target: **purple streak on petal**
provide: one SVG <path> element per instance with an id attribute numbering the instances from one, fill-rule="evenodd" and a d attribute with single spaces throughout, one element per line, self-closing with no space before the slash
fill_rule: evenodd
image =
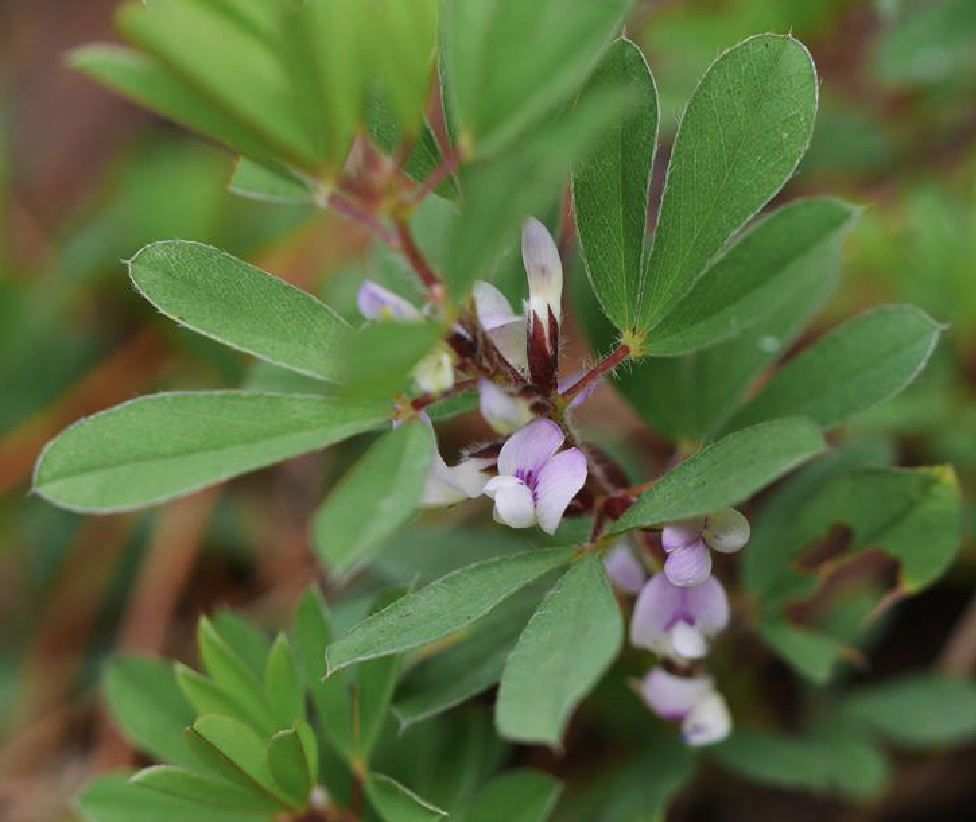
<path id="1" fill-rule="evenodd" d="M 477 318 L 485 330 L 490 330 L 518 319 L 505 295 L 495 286 L 487 282 L 478 280 L 474 285 L 474 295 Z"/>
<path id="2" fill-rule="evenodd" d="M 664 566 L 664 571 L 669 581 L 677 586 L 684 587 L 698 585 L 705 581 L 711 573 L 712 562 L 709 550 L 702 541 L 698 541 L 690 545 L 674 549 L 668 556 Z"/>
<path id="3" fill-rule="evenodd" d="M 574 409 L 586 401 L 603 382 L 603 377 L 600 377 L 588 386 L 570 402 L 569 408 Z M 572 376 L 560 383 L 558 389 L 560 393 L 564 393 L 582 379 L 587 372 L 581 372 Z"/>
<path id="4" fill-rule="evenodd" d="M 713 576 L 707 579 L 701 584 L 685 588 L 686 608 L 692 617 L 696 626 L 707 636 L 712 636 L 723 630 L 729 622 L 730 612 L 729 602 L 725 590 L 719 581 Z"/>
<path id="5" fill-rule="evenodd" d="M 633 645 L 654 650 L 669 644 L 668 633 L 683 608 L 683 594 L 681 589 L 671 584 L 664 574 L 656 574 L 642 589 L 634 607 L 630 628 L 630 640 Z"/>
<path id="6" fill-rule="evenodd" d="M 616 588 L 626 593 L 633 595 L 640 593 L 646 581 L 647 576 L 643 566 L 634 555 L 626 540 L 619 543 L 605 558 L 604 563 L 609 577 Z"/>
<path id="7" fill-rule="evenodd" d="M 640 687 L 640 693 L 645 702 L 653 711 L 666 720 L 681 720 L 690 710 L 713 690 L 712 680 L 707 677 L 696 677 L 686 678 L 672 674 L 661 668 L 654 668 L 643 680 Z"/>
<path id="8" fill-rule="evenodd" d="M 703 518 L 677 522 L 665 527 L 662 531 L 661 540 L 663 549 L 669 553 L 675 549 L 689 545 L 699 539 L 704 522 Z"/>
<path id="9" fill-rule="evenodd" d="M 537 419 L 511 436 L 502 447 L 498 459 L 498 470 L 501 475 L 517 476 L 528 484 L 533 484 L 543 466 L 561 446 L 565 438 L 562 429 L 554 422 L 547 419 Z"/>
<path id="10" fill-rule="evenodd" d="M 585 483 L 587 475 L 587 464 L 585 455 L 577 448 L 570 448 L 550 458 L 543 466 L 537 476 L 534 488 L 537 516 L 540 528 L 551 535 L 555 532 L 568 505 Z"/>
<path id="11" fill-rule="evenodd" d="M 364 318 L 372 320 L 381 319 L 388 316 L 393 319 L 402 320 L 418 320 L 422 316 L 419 310 L 405 299 L 370 280 L 364 280 L 357 294 L 357 307 Z"/>

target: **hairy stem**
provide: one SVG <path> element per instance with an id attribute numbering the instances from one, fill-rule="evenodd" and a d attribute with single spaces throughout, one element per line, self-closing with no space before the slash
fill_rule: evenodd
<path id="1" fill-rule="evenodd" d="M 630 354 L 630 348 L 626 345 L 621 345 L 611 354 L 595 366 L 580 379 L 561 394 L 563 400 L 569 402 L 592 386 L 598 380 L 626 360 Z"/>

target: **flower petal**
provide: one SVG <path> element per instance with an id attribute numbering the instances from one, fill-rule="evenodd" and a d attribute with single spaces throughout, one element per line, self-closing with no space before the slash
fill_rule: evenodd
<path id="1" fill-rule="evenodd" d="M 698 541 L 687 546 L 676 548 L 669 554 L 664 566 L 664 572 L 669 580 L 673 585 L 684 587 L 698 585 L 705 581 L 711 573 L 712 562 L 709 550 L 702 541 Z"/>
<path id="2" fill-rule="evenodd" d="M 630 640 L 633 645 L 666 653 L 671 647 L 669 631 L 674 621 L 679 614 L 684 602 L 683 591 L 671 584 L 664 574 L 656 574 L 642 589 L 634 607 L 630 628 Z"/>
<path id="3" fill-rule="evenodd" d="M 626 593 L 634 595 L 640 593 L 647 578 L 645 570 L 643 566 L 634 555 L 630 547 L 629 540 L 621 540 L 605 559 L 604 564 L 609 577 L 616 588 Z"/>
<path id="4" fill-rule="evenodd" d="M 586 482 L 587 472 L 587 463 L 585 455 L 577 448 L 571 448 L 557 454 L 547 461 L 539 473 L 535 488 L 536 510 L 540 528 L 551 535 L 555 532 L 564 513 L 569 504 Z"/>
<path id="5" fill-rule="evenodd" d="M 554 422 L 547 419 L 537 419 L 511 436 L 502 447 L 498 459 L 499 474 L 513 476 L 519 471 L 525 474 L 531 473 L 536 476 L 545 464 L 561 446 L 564 439 L 564 431 Z"/>
<path id="6" fill-rule="evenodd" d="M 479 280 L 474 283 L 473 291 L 477 318 L 484 329 L 489 330 L 516 320 L 520 319 L 513 311 L 507 298 L 497 287 L 485 281 Z"/>
<path id="7" fill-rule="evenodd" d="M 407 320 L 419 320 L 422 316 L 421 312 L 413 305 L 402 297 L 368 279 L 363 281 L 357 294 L 357 307 L 364 318 L 372 320 L 386 319 Z"/>
<path id="8" fill-rule="evenodd" d="M 505 359 L 518 370 L 524 373 L 528 372 L 527 338 L 527 328 L 526 321 L 520 317 L 506 323 L 497 325 L 493 328 L 487 331 L 488 336 Z"/>
<path id="9" fill-rule="evenodd" d="M 672 523 L 662 530 L 661 540 L 663 549 L 669 553 L 677 548 L 684 547 L 700 539 L 701 531 L 704 525 L 704 517 Z"/>
<path id="10" fill-rule="evenodd" d="M 702 532 L 702 538 L 709 547 L 724 553 L 733 553 L 742 549 L 747 543 L 750 536 L 750 525 L 745 516 L 735 509 L 726 508 L 708 516 L 705 521 L 705 526 Z"/>
<path id="11" fill-rule="evenodd" d="M 670 673 L 662 668 L 658 667 L 649 672 L 640 685 L 640 693 L 646 704 L 661 717 L 668 720 L 682 719 L 691 709 L 713 691 L 713 681 L 707 677 L 681 677 Z"/>
<path id="12" fill-rule="evenodd" d="M 513 396 L 496 384 L 488 380 L 481 380 L 479 384 L 480 402 L 480 410 L 483 417 L 493 429 L 502 434 L 509 434 L 527 425 L 533 417 L 528 401 Z"/>
<path id="13" fill-rule="evenodd" d="M 484 492 L 495 500 L 493 515 L 495 520 L 512 528 L 527 528 L 535 523 L 535 508 L 531 490 L 521 481 L 513 477 L 500 476 L 489 481 L 484 488 Z"/>
<path id="14" fill-rule="evenodd" d="M 703 658 L 708 652 L 708 644 L 702 632 L 699 628 L 680 619 L 672 628 L 670 634 L 671 646 L 674 656 L 681 660 L 695 660 Z"/>
<path id="15" fill-rule="evenodd" d="M 711 576 L 702 583 L 685 589 L 686 607 L 691 616 L 695 621 L 695 626 L 708 636 L 712 636 L 722 631 L 727 626 L 730 616 L 730 608 L 727 595 L 722 585 L 715 577 Z"/>
<path id="16" fill-rule="evenodd" d="M 714 744 L 723 740 L 731 733 L 732 719 L 724 698 L 716 692 L 712 691 L 695 704 L 687 713 L 682 724 L 682 733 L 686 744 L 697 747 Z"/>
<path id="17" fill-rule="evenodd" d="M 438 507 L 452 505 L 463 500 L 473 498 L 480 495 L 489 479 L 482 471 L 493 462 L 489 459 L 468 459 L 450 468 L 440 455 L 436 453 L 431 472 L 426 483 L 421 503 L 424 507 Z"/>
<path id="18" fill-rule="evenodd" d="M 530 297 L 530 310 L 538 314 L 545 324 L 548 320 L 548 309 L 552 310 L 554 316 L 559 322 L 563 276 L 562 266 L 557 247 L 545 225 L 533 217 L 529 217 L 523 222 L 522 243 L 522 251 L 523 261 L 528 278 Z"/>

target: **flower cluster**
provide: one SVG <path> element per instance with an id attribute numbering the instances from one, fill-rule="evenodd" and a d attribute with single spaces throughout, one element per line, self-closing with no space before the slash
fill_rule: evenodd
<path id="1" fill-rule="evenodd" d="M 561 317 L 562 266 L 556 245 L 543 223 L 529 217 L 523 227 L 522 248 L 530 295 L 519 316 L 499 288 L 481 280 L 474 284 L 474 311 L 476 331 L 459 323 L 453 331 L 465 344 L 476 348 L 476 337 L 483 333 L 492 352 L 504 361 L 501 372 L 479 362 L 462 363 L 446 345 L 427 355 L 413 370 L 414 387 L 423 394 L 445 393 L 455 385 L 455 372 L 468 366 L 478 375 L 481 415 L 499 435 L 510 435 L 493 457 L 472 456 L 451 467 L 437 452 L 421 501 L 428 506 L 446 506 L 485 494 L 493 500 L 495 520 L 516 529 L 537 525 L 548 534 L 554 533 L 571 501 L 583 487 L 587 478 L 587 459 L 576 446 L 560 450 L 567 436 L 559 424 L 551 419 L 536 416 L 531 399 L 571 387 L 579 377 L 557 386 L 559 325 Z M 421 322 L 431 308 L 422 309 L 369 279 L 362 284 L 357 297 L 358 310 L 368 321 Z M 597 386 L 596 381 L 573 398 L 570 408 L 584 401 Z"/>
<path id="2" fill-rule="evenodd" d="M 741 549 L 749 540 L 749 523 L 741 513 L 733 509 L 725 509 L 705 517 L 674 523 L 663 529 L 660 542 L 667 557 L 662 571 L 647 579 L 643 566 L 636 558 L 628 541 L 618 544 L 605 560 L 609 575 L 620 590 L 637 596 L 630 627 L 630 640 L 633 645 L 654 651 L 664 663 L 650 671 L 639 686 L 640 695 L 652 710 L 666 720 L 680 721 L 686 744 L 697 746 L 712 744 L 725 738 L 731 732 L 731 717 L 724 699 L 716 690 L 712 678 L 696 672 L 708 652 L 709 641 L 728 625 L 730 614 L 729 601 L 723 586 L 711 573 L 712 566 L 710 549 L 730 553 Z"/>

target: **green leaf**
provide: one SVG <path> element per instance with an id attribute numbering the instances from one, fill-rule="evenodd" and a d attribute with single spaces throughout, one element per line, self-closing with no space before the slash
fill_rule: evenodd
<path id="1" fill-rule="evenodd" d="M 156 59 L 122 47 L 107 45 L 90 45 L 74 50 L 70 55 L 70 66 L 83 72 L 137 103 L 196 131 L 220 140 L 236 151 L 247 156 L 271 159 L 278 153 L 275 147 L 261 135 L 254 132 L 232 115 L 214 106 L 209 99 L 182 79 L 172 74 Z"/>
<path id="2" fill-rule="evenodd" d="M 148 6 L 133 3 L 122 7 L 118 19 L 119 27 L 125 37 L 155 57 L 217 108 L 236 120 L 274 148 L 277 157 L 299 166 L 314 168 L 318 159 L 313 138 L 301 116 L 300 109 L 292 105 L 290 91 L 292 87 L 284 61 L 275 52 L 275 45 L 249 31 L 210 5 L 187 0 L 170 0 Z"/>
<path id="3" fill-rule="evenodd" d="M 292 806 L 304 806 L 313 785 L 311 766 L 306 757 L 303 744 L 297 731 L 292 729 L 277 732 L 270 740 L 267 747 L 267 760 L 269 771 L 277 785 L 288 799 Z"/>
<path id="4" fill-rule="evenodd" d="M 289 728 L 297 721 L 305 719 L 305 694 L 288 640 L 284 634 L 280 634 L 272 647 L 264 673 L 265 698 L 278 728 Z"/>
<path id="5" fill-rule="evenodd" d="M 839 256 L 839 244 L 859 214 L 859 210 L 842 201 L 828 198 L 813 198 L 792 202 L 755 223 L 706 271 L 691 290 L 656 327 L 646 349 L 650 356 L 672 356 L 693 351 L 736 336 L 759 320 L 784 308 L 801 292 L 818 292 L 817 282 L 831 279 L 831 262 Z"/>
<path id="6" fill-rule="evenodd" d="M 206 617 L 201 617 L 198 627 L 198 642 L 204 666 L 216 684 L 226 692 L 255 729 L 271 733 L 275 730 L 269 704 L 261 682 L 235 652 L 217 633 L 210 622 Z"/>
<path id="7" fill-rule="evenodd" d="M 706 72 L 688 104 L 674 144 L 653 245 L 647 259 L 638 317 L 638 331 L 646 331 L 656 326 L 685 295 L 734 232 L 762 208 L 791 177 L 810 142 L 817 105 L 817 75 L 806 47 L 789 36 L 765 34 L 750 38 L 721 55 Z"/>
<path id="8" fill-rule="evenodd" d="M 818 631 L 791 625 L 784 621 L 763 622 L 760 629 L 763 640 L 773 648 L 777 654 L 799 673 L 817 684 L 826 684 L 831 678 L 835 668 L 849 650 L 841 643 L 828 634 Z"/>
<path id="9" fill-rule="evenodd" d="M 570 0 L 543 0 L 526 4 L 523 0 L 487 0 L 477 3 L 454 0 L 444 5 L 445 46 L 443 55 L 452 98 L 450 108 L 457 114 L 460 130 L 459 143 L 481 158 L 510 145 L 556 107 L 570 98 L 578 89 L 595 64 L 605 43 L 618 31 L 631 4 L 630 0 L 607 0 L 585 4 Z"/>
<path id="10" fill-rule="evenodd" d="M 381 321 L 368 323 L 351 336 L 342 348 L 340 378 L 346 396 L 373 399 L 392 399 L 396 392 L 407 389 L 411 382 L 411 371 L 425 355 L 429 354 L 443 335 L 441 327 L 431 322 L 413 322 Z"/>
<path id="11" fill-rule="evenodd" d="M 949 85 L 954 73 L 971 70 L 974 38 L 976 38 L 976 13 L 969 0 L 939 0 L 939 2 L 908 4 L 893 25 L 881 32 L 874 49 L 873 61 L 879 75 L 889 83 L 936 85 L 944 83 Z"/>
<path id="12" fill-rule="evenodd" d="M 106 698 L 113 715 L 128 739 L 141 749 L 160 759 L 185 765 L 194 765 L 195 761 L 187 747 L 182 732 L 184 727 L 191 725 L 196 715 L 179 690 L 171 664 L 147 658 L 133 657 L 119 657 L 112 661 L 105 676 L 104 685 Z"/>
<path id="13" fill-rule="evenodd" d="M 866 686 L 855 690 L 845 697 L 840 707 L 843 718 L 861 723 L 894 743 L 910 747 L 924 747 L 964 743 L 976 737 L 976 686 L 970 681 L 957 680 L 934 674 L 916 674 L 875 686 Z"/>
<path id="14" fill-rule="evenodd" d="M 710 752 L 727 768 L 751 780 L 783 788 L 798 788 L 819 793 L 830 791 L 859 796 L 877 792 L 882 787 L 887 769 L 882 755 L 868 743 L 849 733 L 840 738 L 836 734 L 789 737 L 748 729 L 738 729 L 727 740 L 710 748 Z M 858 784 L 851 785 L 851 775 L 855 770 L 860 778 Z"/>
<path id="15" fill-rule="evenodd" d="M 803 418 L 788 418 L 754 426 L 727 436 L 680 464 L 639 497 L 635 503 L 607 532 L 611 535 L 685 518 L 703 515 L 743 502 L 767 485 L 825 448 L 823 437 L 813 424 Z"/>
<path id="16" fill-rule="evenodd" d="M 402 733 L 414 724 L 431 718 L 488 689 L 499 681 L 506 662 L 522 630 L 536 608 L 540 598 L 539 586 L 546 581 L 542 580 L 514 595 L 462 633 L 457 643 L 410 670 L 398 690 L 393 710 Z"/>
<path id="17" fill-rule="evenodd" d="M 490 270 L 502 250 L 518 237 L 520 224 L 527 214 L 543 214 L 562 193 L 565 180 L 580 157 L 621 115 L 632 96 L 628 89 L 600 89 L 584 94 L 574 108 L 544 123 L 510 150 L 496 158 L 463 166 L 461 176 L 465 207 L 451 238 L 445 269 L 451 279 L 452 295 L 456 301 L 464 300 L 476 279 L 491 279 Z"/>
<path id="18" fill-rule="evenodd" d="M 159 793 L 181 798 L 204 806 L 254 812 L 259 810 L 280 811 L 281 805 L 257 789 L 249 789 L 217 777 L 172 766 L 160 765 L 141 770 L 132 779 L 132 783 Z"/>
<path id="19" fill-rule="evenodd" d="M 548 774 L 538 771 L 525 769 L 509 771 L 493 778 L 475 795 L 468 810 L 460 815 L 459 822 L 497 822 L 501 820 L 508 822 L 545 822 L 553 811 L 562 789 L 562 783 Z"/>
<path id="20" fill-rule="evenodd" d="M 312 539 L 319 559 L 333 574 L 344 575 L 368 561 L 385 540 L 405 525 L 418 509 L 430 470 L 435 447 L 433 433 L 421 420 L 408 421 L 380 438 L 332 491 L 315 514 L 312 526 Z"/>
<path id="21" fill-rule="evenodd" d="M 366 129 L 376 145 L 388 155 L 394 156 L 402 146 L 405 136 L 402 128 L 395 114 L 379 88 L 370 97 L 366 112 Z M 415 141 L 409 155 L 403 162 L 403 171 L 417 182 L 423 182 L 444 160 L 436 136 L 426 119 L 422 125 L 419 137 Z M 456 180 L 453 175 L 448 175 L 445 179 L 434 191 L 441 196 L 454 200 L 459 194 Z"/>
<path id="22" fill-rule="evenodd" d="M 283 165 L 268 163 L 261 163 L 243 156 L 238 158 L 229 186 L 230 191 L 242 197 L 283 205 L 314 205 L 313 193 L 306 181 Z"/>
<path id="23" fill-rule="evenodd" d="M 371 804 L 385 822 L 432 822 L 446 816 L 445 812 L 422 799 L 400 783 L 385 775 L 373 773 L 368 778 L 365 784 L 366 794 Z"/>
<path id="24" fill-rule="evenodd" d="M 348 324 L 331 309 L 306 292 L 218 249 L 196 242 L 174 240 L 154 243 L 140 250 L 128 263 L 130 277 L 139 292 L 164 314 L 179 323 L 220 342 L 275 364 L 303 374 L 334 382 L 339 379 L 340 367 L 337 355 L 353 334 Z"/>
<path id="25" fill-rule="evenodd" d="M 911 306 L 891 306 L 874 310 L 846 322 L 791 360 L 766 384 L 760 394 L 734 417 L 728 427 L 732 429 L 779 417 L 802 414 L 811 418 L 827 430 L 893 397 L 911 383 L 925 365 L 939 337 L 940 327 L 923 312 Z"/>
<path id="26" fill-rule="evenodd" d="M 784 556 L 792 546 L 797 551 L 815 538 L 824 535 L 834 523 L 843 522 L 853 531 L 851 552 L 879 547 L 901 563 L 899 587 L 908 592 L 916 592 L 931 584 L 943 574 L 955 557 L 961 537 L 961 501 L 957 478 L 951 466 L 911 469 L 867 469 L 850 472 L 839 477 L 812 499 L 797 519 L 795 536 L 784 534 Z"/>
<path id="27" fill-rule="evenodd" d="M 303 595 L 296 613 L 293 635 L 309 693 L 317 715 L 319 730 L 332 747 L 348 759 L 353 752 L 355 708 L 344 676 L 339 675 L 326 678 L 326 649 L 333 635 L 326 610 L 326 605 L 317 588 L 311 588 Z"/>
<path id="28" fill-rule="evenodd" d="M 262 677 L 270 647 L 270 642 L 264 633 L 253 624 L 230 608 L 223 607 L 210 617 L 212 627 L 220 637 L 240 658 L 255 676 Z"/>
<path id="29" fill-rule="evenodd" d="M 265 744 L 251 728 L 234 718 L 217 714 L 207 714 L 198 718 L 192 728 L 187 729 L 187 741 L 202 766 L 218 775 L 246 788 L 258 790 L 287 807 L 291 804 L 277 787 L 268 766 Z"/>
<path id="30" fill-rule="evenodd" d="M 268 822 L 269 816 L 265 810 L 244 811 L 236 809 L 211 808 L 187 799 L 161 793 L 133 783 L 125 774 L 115 773 L 98 779 L 87 786 L 78 801 L 79 808 L 91 822 L 171 822 L 175 819 L 191 819 L 195 822 Z"/>
<path id="31" fill-rule="evenodd" d="M 620 611 L 599 556 L 589 556 L 574 565 L 550 591 L 524 630 L 504 669 L 496 707 L 496 724 L 502 736 L 518 741 L 559 744 L 571 713 L 617 656 L 623 640 L 623 625 Z"/>
<path id="32" fill-rule="evenodd" d="M 330 674 L 356 662 L 406 651 L 429 643 L 460 630 L 488 612 L 514 593 L 542 575 L 568 562 L 574 553 L 574 548 L 554 548 L 530 551 L 480 562 L 447 575 L 416 592 L 407 595 L 378 613 L 369 617 L 330 645 L 327 651 L 327 667 Z"/>
<path id="33" fill-rule="evenodd" d="M 592 87 L 629 85 L 634 89 L 635 103 L 623 119 L 601 136 L 573 173 L 573 205 L 587 274 L 604 311 L 618 329 L 629 329 L 634 325 L 640 292 L 642 265 L 646 234 L 649 186 L 659 123 L 657 92 L 654 81 L 640 48 L 629 40 L 622 38 L 609 45 L 589 82 Z"/>
<path id="34" fill-rule="evenodd" d="M 175 663 L 176 677 L 180 688 L 187 701 L 192 705 L 197 714 L 218 713 L 232 716 L 265 734 L 271 733 L 273 729 L 266 723 L 264 715 L 256 715 L 247 705 L 243 705 L 230 691 L 210 678 L 180 663 Z"/>
<path id="35" fill-rule="evenodd" d="M 252 392 L 217 391 L 156 394 L 142 397 L 79 421 L 51 441 L 42 453 L 34 472 L 34 491 L 60 507 L 87 512 L 109 512 L 127 510 L 159 503 L 233 477 L 328 445 L 378 426 L 389 415 L 385 404 L 341 399 Z"/>

